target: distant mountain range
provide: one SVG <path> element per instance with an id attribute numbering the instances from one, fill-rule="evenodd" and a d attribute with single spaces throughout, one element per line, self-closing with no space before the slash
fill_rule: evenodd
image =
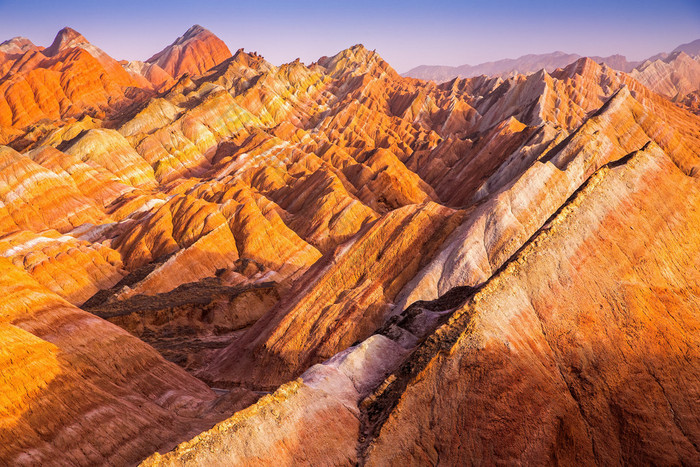
<path id="1" fill-rule="evenodd" d="M 482 75 L 507 77 L 517 74 L 527 74 L 543 69 L 549 72 L 566 66 L 581 58 L 581 55 L 558 51 L 547 54 L 528 54 L 515 59 L 505 59 L 482 63 L 477 65 L 445 66 L 438 66 L 422 65 L 414 68 L 403 74 L 403 76 L 427 80 L 432 80 L 438 83 L 448 81 L 456 77 L 465 78 L 473 77 Z M 677 52 L 683 52 L 690 56 L 700 55 L 700 39 L 692 42 L 680 45 L 670 53 L 661 53 L 642 61 L 629 61 L 625 56 L 617 54 L 605 57 L 595 56 L 589 57 L 599 63 L 607 65 L 616 70 L 630 72 L 646 63 L 665 59 Z"/>

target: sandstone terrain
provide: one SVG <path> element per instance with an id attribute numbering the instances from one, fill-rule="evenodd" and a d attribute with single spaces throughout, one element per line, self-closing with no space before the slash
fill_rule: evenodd
<path id="1" fill-rule="evenodd" d="M 476 74 L 439 83 L 402 76 L 377 53 L 359 44 L 307 64 L 298 60 L 277 66 L 255 52 L 232 51 L 211 32 L 197 24 L 146 61 L 115 60 L 72 28 L 62 29 L 48 48 L 19 37 L 0 43 L 0 370 L 0 465 L 416 465 L 513 464 L 558 465 L 700 465 L 700 63 L 694 43 L 638 64 L 620 57 L 530 56 L 523 63 L 495 62 Z"/>

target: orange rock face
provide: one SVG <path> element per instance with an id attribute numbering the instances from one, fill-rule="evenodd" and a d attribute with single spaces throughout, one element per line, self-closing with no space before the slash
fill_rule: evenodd
<path id="1" fill-rule="evenodd" d="M 281 463 L 407 465 L 439 463 L 698 464 L 700 439 L 698 354 L 700 117 L 692 113 L 694 93 L 679 76 L 691 76 L 695 60 L 679 53 L 627 75 L 584 57 L 560 69 L 501 77 L 475 77 L 438 84 L 402 77 L 375 52 L 357 45 L 308 65 L 296 61 L 276 67 L 255 53 L 234 53 L 210 32 L 197 25 L 146 62 L 117 62 L 72 29 L 64 28 L 46 50 L 18 37 L 0 45 L 0 161 L 0 329 L 0 464 L 106 464 L 189 465 Z"/>
<path id="2" fill-rule="evenodd" d="M 367 451 L 367 464 L 435 463 L 438 458 L 477 459 L 486 463 L 623 463 L 693 464 L 700 459 L 696 444 L 700 435 L 696 407 L 698 394 L 698 342 L 698 244 L 697 180 L 683 174 L 660 149 L 649 148 L 619 166 L 601 170 L 503 270 L 492 278 L 432 339 L 416 351 L 425 363 L 405 377 L 400 400 L 393 395 L 377 399 L 392 406 Z"/>
<path id="3" fill-rule="evenodd" d="M 0 208 L 0 223 L 3 233 L 13 232 L 21 229 L 40 230 L 51 228 L 64 232 L 85 223 L 100 223 L 107 220 L 107 216 L 95 201 L 81 193 L 74 180 L 66 173 L 56 173 L 34 162 L 30 157 L 20 154 L 8 147 L 0 147 L 0 178 L 2 182 L 0 190 L 0 200 L 3 204 Z"/>
<path id="4" fill-rule="evenodd" d="M 219 385 L 239 384 L 272 388 L 299 375 L 308 367 L 367 337 L 385 321 L 389 304 L 400 289 L 434 253 L 435 249 L 456 226 L 461 218 L 460 214 L 433 203 L 398 209 L 388 214 L 353 241 L 347 243 L 320 261 L 299 279 L 279 306 L 254 325 L 230 347 L 222 350 L 200 376 Z"/>
<path id="5" fill-rule="evenodd" d="M 79 305 L 91 297 L 100 290 L 111 287 L 125 275 L 119 253 L 98 243 L 92 243 L 67 235 L 62 235 L 53 229 L 36 234 L 28 231 L 24 231 L 6 235 L 0 238 L 0 255 L 11 260 L 13 264 L 26 270 L 35 280 L 72 303 Z"/>
<path id="6" fill-rule="evenodd" d="M 0 379 L 2 417 L 0 421 L 0 456 L 4 463 L 21 465 L 57 463 L 86 464 L 107 462 L 118 464 L 134 463 L 156 449 L 161 449 L 193 432 L 192 422 L 205 428 L 222 416 L 211 406 L 216 396 L 211 390 L 176 366 L 166 361 L 152 348 L 119 328 L 76 308 L 46 289 L 6 259 L 0 257 L 0 282 L 5 298 L 0 308 L 0 334 L 3 344 L 0 350 L 0 360 L 3 370 Z"/>
<path id="7" fill-rule="evenodd" d="M 157 65 L 171 76 L 177 78 L 186 73 L 192 75 L 199 75 L 232 55 L 226 44 L 210 32 L 196 24 L 170 45 L 150 58 L 145 62 Z"/>
<path id="8" fill-rule="evenodd" d="M 127 96 L 127 88 L 137 88 L 139 83 L 114 59 L 90 43 L 80 34 L 69 28 L 65 28 L 58 33 L 50 48 L 42 49 L 24 43 L 11 46 L 12 54 L 5 53 L 0 66 L 0 114 L 0 143 L 7 144 L 16 139 L 16 147 L 26 146 L 47 133 L 53 126 L 63 125 L 63 119 L 77 118 L 86 115 L 102 118 L 116 110 L 148 95 L 137 92 Z M 36 123 L 43 120 L 53 121 L 50 125 Z M 25 133 L 33 125 L 34 132 Z"/>

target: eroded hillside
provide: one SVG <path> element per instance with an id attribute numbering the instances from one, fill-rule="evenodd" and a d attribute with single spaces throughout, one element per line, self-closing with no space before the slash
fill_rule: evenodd
<path id="1" fill-rule="evenodd" d="M 698 296 L 700 289 L 700 117 L 646 86 L 685 87 L 683 80 L 661 76 L 669 66 L 693 68 L 693 61 L 648 64 L 646 75 L 629 75 L 584 57 L 563 68 L 510 77 L 456 79 L 440 84 L 402 77 L 375 52 L 357 45 L 308 65 L 297 61 L 276 67 L 254 52 L 231 52 L 214 34 L 197 25 L 146 62 L 118 62 L 67 27 L 47 49 L 20 38 L 0 44 L 0 49 L 0 202 L 0 288 L 7 297 L 0 309 L 1 360 L 0 461 L 11 464 L 61 463 L 166 464 L 331 464 L 582 463 L 700 464 L 700 374 Z"/>

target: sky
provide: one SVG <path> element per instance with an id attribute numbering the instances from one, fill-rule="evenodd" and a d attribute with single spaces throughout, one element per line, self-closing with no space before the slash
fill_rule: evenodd
<path id="1" fill-rule="evenodd" d="M 113 1 L 0 0 L 0 42 L 15 36 L 26 36 L 38 45 L 49 46 L 58 30 L 67 25 L 81 33 L 91 42 L 117 59 L 144 60 L 168 45 L 194 24 L 200 24 L 224 40 L 232 52 L 240 48 L 257 52 L 276 65 L 299 58 L 307 64 L 358 43 L 375 50 L 400 73 L 419 65 L 451 65 L 474 64 L 532 53 L 564 52 L 603 56 L 620 53 L 636 61 L 700 38 L 700 0 L 624 0 L 591 0 L 574 2 L 565 0 L 417 1 L 362 0 L 290 1 L 273 0 L 261 1 L 129 0 Z"/>

